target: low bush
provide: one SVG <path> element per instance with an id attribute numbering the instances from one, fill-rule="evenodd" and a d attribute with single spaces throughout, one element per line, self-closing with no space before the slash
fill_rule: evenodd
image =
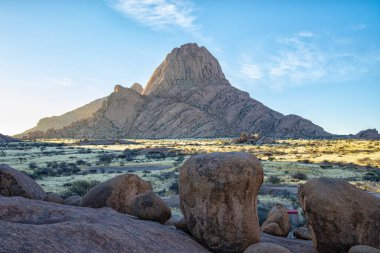
<path id="1" fill-rule="evenodd" d="M 281 180 L 278 176 L 271 175 L 270 177 L 269 175 L 268 182 L 269 182 L 273 184 L 279 184 Z"/>
<path id="2" fill-rule="evenodd" d="M 307 180 L 308 178 L 306 174 L 299 172 L 298 172 L 292 175 L 293 180 L 294 179 L 301 180 Z"/>
<path id="3" fill-rule="evenodd" d="M 66 184 L 67 187 L 68 185 L 68 191 L 72 193 L 76 194 L 80 196 L 84 196 L 89 190 L 101 182 L 97 181 L 97 180 L 90 181 L 82 180 L 78 180 L 73 182 L 69 185 Z"/>

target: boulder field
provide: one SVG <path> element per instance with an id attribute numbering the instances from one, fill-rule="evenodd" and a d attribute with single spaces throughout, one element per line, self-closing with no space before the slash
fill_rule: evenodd
<path id="1" fill-rule="evenodd" d="M 185 252 L 272 253 L 278 252 L 309 253 L 339 253 L 343 252 L 358 253 L 378 253 L 380 248 L 380 200 L 348 183 L 343 180 L 326 178 L 312 179 L 299 187 L 298 197 L 307 221 L 307 226 L 292 231 L 295 236 L 298 232 L 300 238 L 313 240 L 298 240 L 284 237 L 289 232 L 290 227 L 285 208 L 279 203 L 270 212 L 262 227 L 264 233 L 260 232 L 256 209 L 258 192 L 263 180 L 264 173 L 260 162 L 253 154 L 233 152 L 235 153 L 215 153 L 191 156 L 182 166 L 179 171 L 179 205 L 184 217 L 172 215 L 165 201 L 151 191 L 151 184 L 132 174 L 123 174 L 95 186 L 84 197 L 72 196 L 64 200 L 56 193 L 45 193 L 39 185 L 26 175 L 6 165 L 0 165 L 0 253 L 19 252 Z M 268 234 L 268 227 L 273 228 L 273 235 Z"/>

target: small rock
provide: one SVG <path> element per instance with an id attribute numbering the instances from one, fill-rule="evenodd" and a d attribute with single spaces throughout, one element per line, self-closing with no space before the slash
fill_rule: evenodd
<path id="1" fill-rule="evenodd" d="M 50 193 L 47 193 L 43 200 L 49 202 L 57 203 L 60 204 L 64 204 L 64 201 L 62 197 L 58 194 L 53 192 L 48 192 Z"/>
<path id="2" fill-rule="evenodd" d="M 256 207 L 258 191 L 263 181 L 263 169 L 261 164 L 257 158 L 252 154 L 240 152 L 235 152 L 231 153 L 217 153 L 203 154 L 190 157 L 180 169 L 179 178 L 180 206 L 188 227 L 194 237 L 201 243 L 216 252 L 241 252 L 250 245 L 259 241 L 260 232 L 259 227 Z"/>
<path id="3" fill-rule="evenodd" d="M 148 220 L 157 221 L 163 224 L 171 217 L 171 211 L 162 199 L 155 194 L 150 190 L 139 194 L 134 197 L 131 202 L 131 214 L 139 218 L 144 220 Z"/>
<path id="4" fill-rule="evenodd" d="M 257 243 L 248 247 L 243 253 L 292 253 L 289 250 L 279 245 L 272 243 Z"/>
<path id="5" fill-rule="evenodd" d="M 186 221 L 184 217 L 181 218 L 181 219 L 174 221 L 174 225 L 176 228 L 177 229 L 181 230 L 186 233 L 190 234 L 190 231 L 187 225 Z"/>
<path id="6" fill-rule="evenodd" d="M 77 195 L 72 195 L 74 196 L 71 196 L 65 199 L 64 202 L 65 205 L 78 206 L 82 206 L 83 204 L 83 198 L 81 196 Z"/>
<path id="7" fill-rule="evenodd" d="M 282 236 L 286 237 L 288 234 L 290 230 L 290 224 L 288 215 L 286 210 L 283 206 L 282 204 L 276 204 L 276 206 L 269 212 L 267 220 L 262 224 L 262 228 L 263 232 L 274 235 L 278 236 Z"/>
<path id="8" fill-rule="evenodd" d="M 351 247 L 348 253 L 380 253 L 380 250 L 366 245 L 358 245 Z"/>
<path id="9" fill-rule="evenodd" d="M 35 181 L 25 174 L 16 170 L 5 164 L 0 164 L 0 192 L 3 196 L 7 197 L 14 196 L 20 196 L 31 199 L 35 199 L 42 200 L 46 194 L 40 185 L 38 185 Z"/>
<path id="10" fill-rule="evenodd" d="M 295 229 L 294 229 L 293 233 L 294 237 L 298 238 L 296 239 L 310 240 L 312 239 L 309 231 L 306 227 L 299 227 Z"/>
<path id="11" fill-rule="evenodd" d="M 123 174 L 110 179 L 93 187 L 83 198 L 83 206 L 88 207 L 97 208 L 106 207 L 110 207 L 121 213 L 131 214 L 131 202 L 134 197 L 139 194 L 147 191 L 151 190 L 151 185 L 147 182 L 137 176 L 133 174 Z"/>

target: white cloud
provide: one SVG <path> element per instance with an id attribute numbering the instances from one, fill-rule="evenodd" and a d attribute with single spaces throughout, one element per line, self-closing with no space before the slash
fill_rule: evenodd
<path id="1" fill-rule="evenodd" d="M 135 20 L 143 25 L 156 29 L 164 29 L 172 27 L 177 27 L 188 30 L 193 30 L 198 27 L 195 23 L 196 17 L 194 14 L 193 4 L 186 0 L 114 0 L 111 4 L 114 8 L 130 18 Z"/>
<path id="2" fill-rule="evenodd" d="M 257 65 L 250 64 L 244 63 L 241 67 L 239 72 L 245 76 L 250 79 L 257 80 L 261 78 L 262 77 L 262 73 L 260 67 Z"/>
<path id="3" fill-rule="evenodd" d="M 303 37 L 313 37 L 314 35 L 315 34 L 309 31 L 302 31 L 298 33 L 298 36 Z"/>

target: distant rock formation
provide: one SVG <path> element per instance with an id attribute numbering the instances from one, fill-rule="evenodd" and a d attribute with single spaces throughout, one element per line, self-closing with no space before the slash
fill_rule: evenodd
<path id="1" fill-rule="evenodd" d="M 172 50 L 154 72 L 143 91 L 139 84 L 134 84 L 129 88 L 125 88 L 119 85 L 115 86 L 114 92 L 101 102 L 97 101 L 91 112 L 80 117 L 70 117 L 70 121 L 66 119 L 68 115 L 73 115 L 74 111 L 59 117 L 41 120 L 37 126 L 27 132 L 43 131 L 36 134 L 48 138 L 56 137 L 65 138 L 174 138 L 207 137 L 232 137 L 239 136 L 241 132 L 257 133 L 263 136 L 298 138 L 318 138 L 332 136 L 320 127 L 307 120 L 295 115 L 285 116 L 278 112 L 272 110 L 261 103 L 251 98 L 248 93 L 239 90 L 231 85 L 224 75 L 218 62 L 206 48 L 191 43 Z M 76 110 L 83 110 L 84 106 Z"/>
<path id="2" fill-rule="evenodd" d="M 15 138 L 13 138 L 9 136 L 0 134 L 0 143 L 16 142 L 17 142 L 21 141 Z"/>
<path id="3" fill-rule="evenodd" d="M 26 137 L 32 139 L 35 137 L 40 138 L 44 136 L 44 133 L 51 129 L 60 129 L 64 127 L 68 126 L 73 123 L 81 120 L 90 118 L 97 111 L 101 108 L 103 103 L 107 98 L 100 98 L 89 103 L 83 106 L 59 116 L 54 116 L 41 119 L 37 124 L 37 126 L 23 133 L 15 136 L 18 137 Z"/>
<path id="4" fill-rule="evenodd" d="M 355 135 L 355 138 L 361 139 L 372 140 L 378 140 L 380 139 L 380 135 L 376 129 L 369 129 L 361 131 Z"/>

